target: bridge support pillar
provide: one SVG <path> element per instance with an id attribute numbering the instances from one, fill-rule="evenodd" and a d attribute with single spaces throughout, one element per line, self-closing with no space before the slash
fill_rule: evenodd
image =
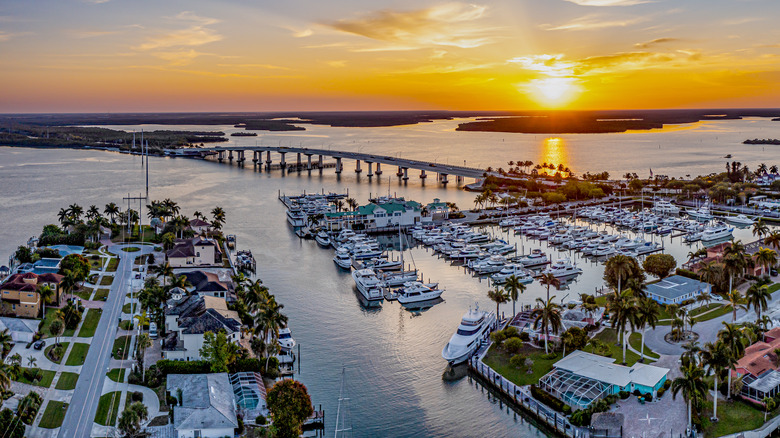
<path id="1" fill-rule="evenodd" d="M 379 176 L 382 174 L 381 167 L 380 168 L 381 163 L 376 163 L 376 169 L 375 173 L 378 177 Z"/>
<path id="2" fill-rule="evenodd" d="M 404 167 L 403 170 L 403 180 L 406 181 L 409 179 L 408 174 L 408 168 Z"/>
<path id="3" fill-rule="evenodd" d="M 335 173 L 337 174 L 341 174 L 342 170 L 342 159 L 339 157 L 337 157 L 336 160 L 336 168 Z"/>
<path id="4" fill-rule="evenodd" d="M 280 152 L 281 158 L 280 165 L 283 171 L 286 170 L 286 162 L 285 158 L 286 156 L 286 152 Z"/>
<path id="5" fill-rule="evenodd" d="M 360 160 L 356 160 L 356 164 L 355 173 L 361 173 L 362 171 L 361 166 L 361 162 Z"/>
<path id="6" fill-rule="evenodd" d="M 296 170 L 300 170 L 301 168 L 302 162 L 301 157 L 302 159 L 300 151 L 298 154 L 297 152 L 297 165 Z"/>
<path id="7" fill-rule="evenodd" d="M 232 164 L 234 158 L 233 156 L 233 152 L 234 151 L 230 150 L 228 155 L 228 159 L 231 164 Z"/>
<path id="8" fill-rule="evenodd" d="M 456 177 L 456 183 L 458 184 L 462 184 L 464 179 L 465 178 L 459 175 L 457 176 Z"/>
<path id="9" fill-rule="evenodd" d="M 312 156 L 309 154 L 307 154 L 307 170 L 311 171 L 312 169 Z"/>
<path id="10" fill-rule="evenodd" d="M 398 169 L 396 175 L 399 177 L 403 176 L 403 171 L 401 167 L 402 166 L 398 166 Z"/>
<path id="11" fill-rule="evenodd" d="M 318 163 L 318 167 L 319 169 L 323 169 L 324 165 L 323 160 L 323 155 L 319 155 Z"/>
<path id="12" fill-rule="evenodd" d="M 238 151 L 238 162 L 242 164 L 246 161 L 245 155 L 245 151 Z"/>
<path id="13" fill-rule="evenodd" d="M 266 160 L 265 162 L 268 170 L 269 168 L 269 171 L 272 163 L 271 158 L 271 153 L 270 151 L 266 151 Z"/>
<path id="14" fill-rule="evenodd" d="M 221 163 L 224 161 L 224 151 L 219 151 L 218 154 L 218 162 Z"/>
<path id="15" fill-rule="evenodd" d="M 371 162 L 366 162 L 368 167 L 368 171 L 367 176 L 369 177 L 373 177 L 374 173 L 373 172 L 373 163 Z"/>
<path id="16" fill-rule="evenodd" d="M 258 163 L 258 151 L 253 151 L 253 158 L 252 160 L 254 164 Z"/>
<path id="17" fill-rule="evenodd" d="M 440 174 L 440 179 L 441 183 L 446 185 L 448 182 L 448 174 L 442 174 L 444 173 Z"/>
<path id="18" fill-rule="evenodd" d="M 422 169 L 420 174 L 420 178 L 422 179 L 426 179 L 427 177 L 425 169 Z"/>

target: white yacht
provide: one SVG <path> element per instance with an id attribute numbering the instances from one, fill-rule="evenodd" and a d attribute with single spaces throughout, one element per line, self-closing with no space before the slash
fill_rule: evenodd
<path id="1" fill-rule="evenodd" d="M 570 277 L 578 275 L 583 272 L 581 268 L 574 266 L 568 258 L 561 258 L 552 264 L 542 271 L 542 274 L 552 274 L 554 277 L 559 278 Z"/>
<path id="2" fill-rule="evenodd" d="M 686 213 L 692 218 L 696 219 L 700 221 L 705 222 L 713 219 L 713 215 L 710 212 L 708 205 L 705 205 L 695 210 L 691 209 L 686 209 Z"/>
<path id="3" fill-rule="evenodd" d="M 508 278 L 514 275 L 519 280 L 521 284 L 528 284 L 533 282 L 533 277 L 530 272 L 519 264 L 510 264 L 507 265 L 497 273 L 491 276 L 491 280 L 496 284 L 504 284 Z"/>
<path id="4" fill-rule="evenodd" d="M 438 284 L 424 284 L 418 281 L 406 282 L 403 288 L 399 291 L 397 299 L 401 304 L 406 304 L 432 300 L 440 297 L 443 291 L 437 288 Z"/>
<path id="5" fill-rule="evenodd" d="M 591 254 L 595 257 L 608 257 L 615 254 L 616 250 L 614 246 L 609 244 L 600 244 Z"/>
<path id="6" fill-rule="evenodd" d="M 352 259 L 348 251 L 344 250 L 337 250 L 333 259 L 333 260 L 339 267 L 343 269 L 350 270 L 352 266 Z"/>
<path id="7" fill-rule="evenodd" d="M 488 337 L 491 329 L 495 327 L 496 323 L 496 315 L 492 312 L 481 311 L 477 305 L 475 309 L 470 309 L 463 317 L 455 334 L 453 334 L 450 340 L 443 349 L 442 353 L 442 357 L 452 364 L 458 364 L 466 361 L 479 347 L 481 341 Z"/>
<path id="8" fill-rule="evenodd" d="M 326 247 L 330 246 L 331 245 L 331 241 L 329 236 L 327 232 L 323 231 L 320 231 L 315 237 L 316 242 L 321 246 Z"/>
<path id="9" fill-rule="evenodd" d="M 368 301 L 383 301 L 383 295 L 382 290 L 385 285 L 377 276 L 373 269 L 360 269 L 352 272 L 352 276 L 361 295 Z"/>
<path id="10" fill-rule="evenodd" d="M 549 263 L 550 261 L 548 257 L 544 252 L 539 249 L 534 249 L 530 254 L 521 256 L 516 259 L 517 263 L 521 264 L 524 267 L 530 267 L 541 266 Z"/>
<path id="11" fill-rule="evenodd" d="M 306 215 L 303 211 L 298 208 L 293 207 L 287 210 L 287 219 L 290 224 L 294 227 L 302 227 L 306 225 Z"/>
<path id="12" fill-rule="evenodd" d="M 674 205 L 670 202 L 666 200 L 660 200 L 655 202 L 653 209 L 656 213 L 666 215 L 678 215 L 680 212 L 680 208 Z"/>
<path id="13" fill-rule="evenodd" d="M 418 273 L 417 270 L 409 270 L 411 271 L 386 272 L 378 274 L 381 280 L 389 287 L 397 287 L 411 281 L 417 281 L 418 277 Z"/>
<path id="14" fill-rule="evenodd" d="M 749 226 L 754 224 L 754 220 L 749 218 L 743 214 L 738 214 L 740 215 L 726 217 L 725 220 L 730 223 L 739 226 Z"/>
<path id="15" fill-rule="evenodd" d="M 279 328 L 278 342 L 282 352 L 289 352 L 295 347 L 296 343 L 294 339 L 291 334 L 289 327 Z"/>
<path id="16" fill-rule="evenodd" d="M 701 240 L 706 241 L 710 241 L 723 239 L 727 239 L 732 237 L 733 227 L 727 227 L 725 224 L 719 223 L 714 226 L 705 228 L 701 236 Z"/>

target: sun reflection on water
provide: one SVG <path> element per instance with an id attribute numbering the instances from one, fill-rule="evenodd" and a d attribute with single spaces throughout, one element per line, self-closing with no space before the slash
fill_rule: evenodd
<path id="1" fill-rule="evenodd" d="M 557 168 L 561 163 L 565 167 L 569 166 L 567 149 L 565 139 L 558 137 L 550 137 L 543 140 L 543 144 L 538 158 L 536 164 L 553 164 Z M 555 172 L 548 168 L 546 172 L 543 168 L 538 171 L 544 173 L 554 174 Z"/>

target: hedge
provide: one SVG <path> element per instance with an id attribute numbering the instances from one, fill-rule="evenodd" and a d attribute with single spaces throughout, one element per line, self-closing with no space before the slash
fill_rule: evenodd
<path id="1" fill-rule="evenodd" d="M 157 362 L 157 368 L 164 377 L 170 374 L 205 374 L 211 372 L 210 363 L 204 360 L 196 361 L 177 361 L 164 359 Z M 239 359 L 228 367 L 230 373 L 245 372 L 263 372 L 265 369 L 265 361 L 253 358 Z M 278 359 L 272 357 L 269 363 L 269 370 L 278 368 Z"/>
<path id="2" fill-rule="evenodd" d="M 565 408 L 568 408 L 568 406 L 560 400 L 555 397 L 544 390 L 535 385 L 531 385 L 531 393 L 534 398 L 538 401 L 548 406 L 554 410 L 558 412 L 564 412 Z"/>
<path id="3" fill-rule="evenodd" d="M 693 272 L 689 270 L 686 270 L 681 268 L 677 268 L 675 272 L 677 276 L 678 275 L 689 278 L 697 280 L 700 280 L 700 276 Z"/>

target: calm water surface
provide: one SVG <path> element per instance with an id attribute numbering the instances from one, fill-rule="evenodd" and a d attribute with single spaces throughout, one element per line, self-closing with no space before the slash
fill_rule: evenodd
<path id="1" fill-rule="evenodd" d="M 287 226 L 284 209 L 277 199 L 277 192 L 327 191 L 344 192 L 364 203 L 371 194 L 392 192 L 424 203 L 438 197 L 466 207 L 472 205 L 474 195 L 454 188 L 443 189 L 429 180 L 425 186 L 415 177 L 404 186 L 389 171 L 381 181 L 358 177 L 347 171 L 338 179 L 330 170 L 281 176 L 199 160 L 151 158 L 152 199 L 172 198 L 181 204 L 183 213 L 191 217 L 195 209 L 206 213 L 217 204 L 227 210 L 227 231 L 237 235 L 239 248 L 250 248 L 258 260 L 258 275 L 285 306 L 294 335 L 302 347 L 300 379 L 308 386 L 314 403 L 327 410 L 327 436 L 333 433 L 342 366 L 346 368 L 351 420 L 356 436 L 529 436 L 545 435 L 465 379 L 449 384 L 440 378 L 446 364 L 439 354 L 467 308 L 477 302 L 492 307 L 485 295 L 489 285 L 419 247 L 410 251 L 419 270 L 445 288 L 444 302 L 415 315 L 395 303 L 385 303 L 379 311 L 362 309 L 349 274 L 339 271 L 331 260 L 333 251 L 320 249 L 314 241 L 300 241 Z M 558 162 L 557 155 L 577 172 L 607 170 L 617 175 L 628 171 L 677 174 L 719 172 L 726 152 L 745 163 L 771 162 L 779 156 L 759 146 L 738 145 L 743 138 L 771 137 L 777 122 L 753 120 L 698 123 L 682 130 L 635 134 L 562 136 L 560 141 L 543 136 L 453 132 L 456 122 L 450 121 L 398 128 L 356 129 L 315 127 L 306 133 L 263 135 L 257 142 L 318 146 L 390 153 L 396 150 L 404 156 L 498 167 L 510 159 Z M 121 205 L 123 195 L 142 192 L 143 176 L 139 157 L 95 151 L 0 148 L 0 256 L 3 260 L 45 224 L 55 222 L 58 209 L 75 202 L 85 207 L 115 202 Z M 566 301 L 602 285 L 602 265 L 576 258 L 586 273 L 554 294 Z M 681 261 L 692 248 L 665 237 L 666 250 Z M 546 292 L 534 283 L 520 299 L 527 304 Z M 504 235 L 526 251 L 542 245 Z M 751 232 L 742 229 L 734 235 L 747 241 Z M 567 255 L 548 248 L 553 256 Z M 501 234 L 499 229 L 487 228 L 490 233 Z M 511 303 L 501 307 L 510 313 Z M 241 145 L 254 144 L 242 138 Z"/>

